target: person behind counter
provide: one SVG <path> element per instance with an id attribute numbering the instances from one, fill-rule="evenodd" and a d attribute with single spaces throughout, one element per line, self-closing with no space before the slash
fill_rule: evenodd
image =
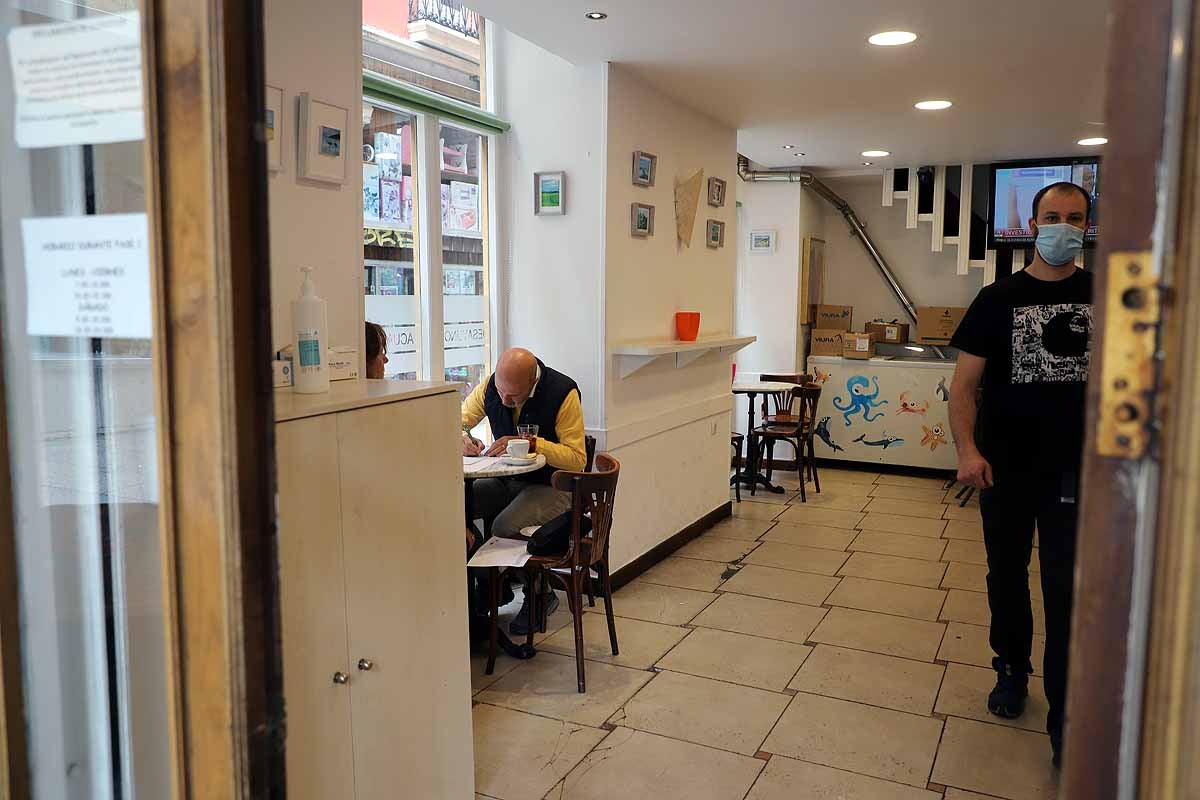
<path id="1" fill-rule="evenodd" d="M 493 535 L 511 538 L 519 535 L 522 528 L 541 525 L 570 510 L 571 494 L 551 488 L 551 475 L 557 470 L 582 471 L 586 464 L 585 436 L 580 392 L 574 380 L 544 364 L 526 349 L 514 348 L 503 352 L 492 375 L 485 377 L 468 396 L 462 405 L 463 455 L 503 455 L 509 441 L 517 438 L 517 425 L 538 425 L 538 436 L 530 442 L 530 452 L 545 455 L 547 465 L 539 471 L 509 479 L 481 479 L 472 483 L 475 513 L 488 524 Z M 525 603 L 510 625 L 512 635 L 524 635 L 529 631 L 530 587 L 526 587 Z M 486 418 L 496 441 L 487 449 L 467 433 Z M 540 607 L 547 616 L 558 606 L 557 598 L 547 585 Z"/>
<path id="2" fill-rule="evenodd" d="M 1012 719 L 1023 713 L 1031 664 L 1033 622 L 1028 573 L 1035 525 L 1038 533 L 1046 633 L 1044 684 L 1049 706 L 1047 725 L 1055 767 L 1061 759 L 1078 510 L 1078 480 L 1084 437 L 1085 394 L 1092 313 L 1092 275 L 1073 264 L 1082 247 L 1092 198 L 1072 183 L 1055 183 L 1036 194 L 1029 226 L 1036 232 L 1036 253 L 1031 265 L 984 288 L 971 305 L 950 343 L 961 351 L 950 390 L 950 418 L 959 458 L 958 481 L 980 489 L 980 505 L 988 566 L 987 589 L 991 616 L 990 639 L 998 681 L 987 699 L 991 713 Z M 977 410 L 977 391 L 982 385 L 982 401 Z"/>
<path id="3" fill-rule="evenodd" d="M 385 375 L 385 366 L 388 362 L 387 351 L 387 340 L 386 333 L 381 325 L 370 322 L 365 322 L 365 333 L 366 375 L 367 379 L 383 379 Z"/>

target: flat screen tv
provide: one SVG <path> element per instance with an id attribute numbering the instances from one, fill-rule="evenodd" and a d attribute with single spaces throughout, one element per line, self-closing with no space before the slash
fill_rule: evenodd
<path id="1" fill-rule="evenodd" d="M 1099 157 L 1088 157 L 1032 160 L 994 163 L 990 167 L 990 175 L 988 225 L 988 244 L 989 248 L 1006 247 L 1028 248 L 1035 244 L 1035 235 L 1029 227 L 1029 220 L 1032 216 L 1032 200 L 1039 190 L 1051 184 L 1064 181 L 1074 183 L 1089 193 L 1092 199 L 1092 211 L 1085 237 L 1085 246 L 1094 246 L 1099 231 L 1096 218 L 1099 195 Z"/>

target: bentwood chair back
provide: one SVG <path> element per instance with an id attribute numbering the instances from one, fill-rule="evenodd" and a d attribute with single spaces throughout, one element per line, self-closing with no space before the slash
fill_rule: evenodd
<path id="1" fill-rule="evenodd" d="M 806 502 L 805 474 L 806 468 L 819 494 L 819 479 L 816 469 L 813 439 L 821 389 L 820 385 L 810 381 L 802 385 L 793 387 L 789 394 L 789 405 L 796 410 L 794 414 L 779 414 L 770 422 L 755 430 L 753 436 L 762 443 L 756 450 L 761 453 L 766 463 L 767 481 L 772 478 L 774 445 L 778 441 L 784 441 L 791 445 L 796 455 L 795 462 L 799 480 L 802 502 Z"/>
<path id="2" fill-rule="evenodd" d="M 762 419 L 765 425 L 773 422 L 775 417 L 779 415 L 788 415 L 793 413 L 793 401 L 794 395 L 790 390 L 763 394 Z M 789 383 L 797 386 L 812 382 L 812 376 L 807 374 L 776 374 L 764 373 L 759 376 L 760 381 L 767 382 Z"/>

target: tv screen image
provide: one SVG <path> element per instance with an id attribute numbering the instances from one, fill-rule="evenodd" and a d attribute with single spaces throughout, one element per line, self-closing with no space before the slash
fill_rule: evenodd
<path id="1" fill-rule="evenodd" d="M 1041 162 L 1015 162 L 993 164 L 991 170 L 991 206 L 989 210 L 989 246 L 1031 246 L 1036 240 L 1029 224 L 1034 196 L 1043 188 L 1057 182 L 1071 182 L 1083 188 L 1092 197 L 1092 210 L 1086 233 L 1086 242 L 1094 243 L 1099 232 L 1096 217 L 1099 193 L 1099 164 L 1097 159 L 1049 160 Z"/>

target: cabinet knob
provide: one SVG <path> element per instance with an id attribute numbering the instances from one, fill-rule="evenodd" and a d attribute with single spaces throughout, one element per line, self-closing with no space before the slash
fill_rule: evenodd
<path id="1" fill-rule="evenodd" d="M 361 658 L 357 663 L 357 668 L 362 671 L 371 671 L 374 665 L 372 661 L 365 658 Z"/>
<path id="2" fill-rule="evenodd" d="M 346 685 L 349 681 L 349 676 L 340 671 L 334 673 L 332 680 L 335 685 Z"/>

